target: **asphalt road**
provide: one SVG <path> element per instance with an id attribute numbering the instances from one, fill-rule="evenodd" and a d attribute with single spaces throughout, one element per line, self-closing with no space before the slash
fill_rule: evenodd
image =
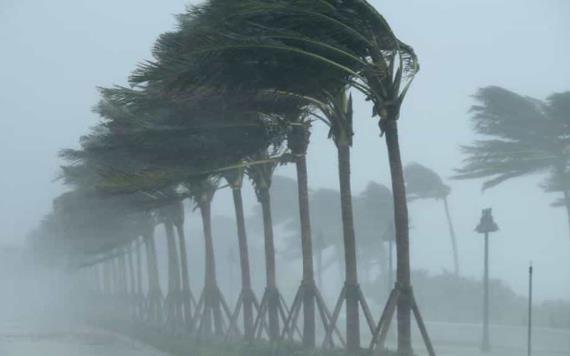
<path id="1" fill-rule="evenodd" d="M 64 321 L 52 321 L 36 321 L 32 322 L 14 321 L 5 321 L 0 324 L 0 355 L 5 356 L 167 356 L 166 354 L 121 336 L 87 327 L 70 324 Z"/>
<path id="2" fill-rule="evenodd" d="M 476 324 L 460 324 L 438 323 L 426 323 L 438 356 L 452 356 L 477 356 L 481 355 L 494 356 L 527 356 L 527 328 L 520 326 L 512 326 L 492 325 L 490 330 L 492 349 L 491 353 L 482 353 L 479 349 L 481 337 L 481 326 Z M 533 356 L 553 356 L 570 355 L 570 330 L 535 328 L 533 332 Z M 422 346 L 420 334 L 416 331 L 414 335 L 414 342 L 416 350 L 419 356 L 428 354 Z M 392 338 L 392 342 L 396 341 Z"/>
<path id="3" fill-rule="evenodd" d="M 5 320 L 0 322 L 0 356 L 15 356 L 168 356 L 152 348 L 124 337 L 108 332 L 82 325 L 78 325 L 73 321 L 65 319 L 57 320 L 51 318 L 38 320 L 22 319 Z M 524 327 L 510 326 L 492 326 L 491 330 L 493 349 L 491 353 L 485 354 L 479 352 L 480 326 L 475 324 L 427 323 L 438 356 L 521 356 L 526 355 L 526 331 Z M 537 328 L 534 332 L 534 356 L 555 356 L 570 355 L 570 330 L 562 330 Z M 415 351 L 419 356 L 428 355 L 422 346 L 420 336 L 417 332 L 414 336 Z M 388 347 L 396 340 L 390 337 Z"/>

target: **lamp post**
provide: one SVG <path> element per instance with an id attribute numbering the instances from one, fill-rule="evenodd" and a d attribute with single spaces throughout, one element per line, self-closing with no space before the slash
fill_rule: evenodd
<path id="1" fill-rule="evenodd" d="M 493 218 L 492 213 L 492 209 L 483 209 L 481 219 L 479 225 L 475 228 L 476 232 L 484 235 L 484 279 L 483 281 L 484 285 L 483 308 L 483 335 L 482 339 L 481 350 L 486 353 L 490 352 L 491 346 L 490 347 L 489 328 L 489 233 L 498 231 L 498 227 Z"/>

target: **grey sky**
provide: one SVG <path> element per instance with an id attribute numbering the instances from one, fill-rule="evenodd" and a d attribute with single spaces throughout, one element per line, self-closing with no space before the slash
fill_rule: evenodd
<path id="1" fill-rule="evenodd" d="M 60 148 L 77 146 L 78 137 L 97 121 L 89 109 L 98 101 L 95 87 L 126 83 L 126 77 L 139 61 L 147 58 L 154 39 L 162 32 L 174 28 L 172 15 L 183 10 L 186 2 L 172 0 L 150 1 L 0 0 L 0 243 L 19 244 L 28 232 L 50 208 L 52 198 L 62 191 L 60 184 L 53 182 L 60 163 L 55 155 Z M 423 67 L 413 86 L 401 117 L 403 155 L 406 161 L 418 161 L 449 177 L 462 159 L 457 147 L 472 140 L 467 111 L 472 102 L 469 96 L 480 86 L 497 85 L 542 99 L 552 92 L 570 90 L 570 47 L 569 34 L 570 2 L 566 0 L 495 0 L 457 1 L 394 0 L 390 1 L 372 1 L 387 18 L 400 37 L 415 47 Z M 482 194 L 479 182 L 451 182 L 453 192 L 451 203 L 457 226 L 463 269 L 467 275 L 479 277 L 482 263 L 482 241 L 473 231 L 483 207 L 493 206 L 501 231 L 493 236 L 492 275 L 506 279 L 519 293 L 525 289 L 525 269 L 529 260 L 534 260 L 537 267 L 539 297 L 566 298 L 570 295 L 570 239 L 564 211 L 548 207 L 555 196 L 543 194 L 538 187 L 539 177 L 529 177 L 514 181 Z M 439 271 L 452 265 L 442 208 L 434 202 L 417 202 L 411 206 L 414 267 Z M 361 191 L 370 179 L 389 184 L 386 153 L 368 106 L 359 100 L 356 113 L 356 138 L 353 153 L 353 171 L 354 193 Z M 326 130 L 318 125 L 314 131 L 309 160 L 310 181 L 313 186 L 337 187 L 335 150 L 326 139 Z M 292 175 L 292 168 L 285 167 L 278 173 Z M 216 208 L 221 212 L 231 211 L 219 203 Z"/>

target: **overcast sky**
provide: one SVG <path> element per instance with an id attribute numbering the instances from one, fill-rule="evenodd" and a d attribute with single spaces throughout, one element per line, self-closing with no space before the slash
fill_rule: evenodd
<path id="1" fill-rule="evenodd" d="M 64 189 L 55 180 L 60 162 L 57 158 L 58 149 L 77 146 L 78 138 L 97 122 L 90 110 L 97 101 L 96 86 L 126 84 L 126 77 L 139 61 L 149 58 L 153 41 L 162 32 L 173 28 L 173 14 L 183 11 L 186 2 L 171 0 L 93 0 L 0 0 L 0 244 L 22 244 L 27 233 L 51 207 L 51 200 Z M 401 116 L 401 136 L 404 160 L 421 162 L 448 178 L 463 159 L 457 147 L 474 139 L 466 112 L 473 102 L 470 96 L 479 86 L 496 85 L 542 99 L 554 92 L 570 90 L 570 23 L 570 0 L 487 0 L 469 1 L 447 0 L 372 1 L 387 18 L 399 36 L 414 47 L 420 58 L 422 68 L 411 90 Z M 472 231 L 483 208 L 492 206 L 501 231 L 492 236 L 492 275 L 506 280 L 521 294 L 526 286 L 526 265 L 533 259 L 537 268 L 537 290 L 540 298 L 570 298 L 570 235 L 564 211 L 548 207 L 557 196 L 544 194 L 537 186 L 541 177 L 525 177 L 482 194 L 480 182 L 451 182 L 453 193 L 450 200 L 457 226 L 462 266 L 466 275 L 480 277 L 482 262 L 482 239 Z M 435 272 L 451 268 L 451 254 L 442 207 L 436 202 L 415 202 L 411 205 L 412 231 L 412 255 L 415 268 L 425 268 Z M 378 136 L 377 124 L 370 116 L 370 107 L 359 100 L 356 109 L 356 135 L 353 153 L 353 191 L 358 194 L 371 179 L 388 185 L 389 177 L 384 143 Z M 336 154 L 324 128 L 316 126 L 309 158 L 310 185 L 337 188 Z M 218 212 L 231 212 L 225 193 L 215 206 Z M 278 173 L 292 175 L 292 168 L 285 167 Z M 254 202 L 251 194 L 247 199 L 250 205 Z"/>

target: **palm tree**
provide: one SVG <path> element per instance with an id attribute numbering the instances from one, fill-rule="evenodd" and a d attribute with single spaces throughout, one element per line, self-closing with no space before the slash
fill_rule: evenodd
<path id="1" fill-rule="evenodd" d="M 355 229 L 359 237 L 357 248 L 359 263 L 367 264 L 383 262 L 382 257 L 382 249 L 378 250 L 378 242 L 388 225 L 392 224 L 393 218 L 391 190 L 381 184 L 370 182 L 362 193 L 353 197 L 354 205 L 354 211 Z M 341 213 L 340 194 L 337 190 L 321 188 L 310 192 L 309 197 L 311 208 L 311 220 L 315 223 L 318 243 L 315 244 L 317 251 L 317 260 L 321 259 L 318 255 L 330 248 L 336 253 L 321 264 L 317 263 L 321 274 L 328 267 L 342 259 L 342 221 L 337 218 Z M 293 257 L 297 257 L 301 254 L 297 246 L 290 241 L 298 235 L 291 235 L 288 240 L 287 255 Z M 298 231 L 298 224 L 291 220 L 296 211 L 290 210 L 288 223 L 284 226 L 292 233 Z"/>
<path id="2" fill-rule="evenodd" d="M 266 288 L 262 298 L 259 313 L 255 325 L 261 329 L 266 312 L 269 326 L 268 335 L 271 341 L 277 341 L 280 336 L 280 324 L 279 320 L 282 306 L 281 301 L 281 295 L 277 287 L 275 253 L 273 223 L 272 219 L 270 190 L 273 173 L 277 165 L 277 161 L 273 159 L 268 151 L 263 151 L 252 157 L 252 161 L 265 162 L 247 166 L 246 171 L 254 186 L 256 195 L 262 209 L 265 251 L 266 275 Z"/>
<path id="3" fill-rule="evenodd" d="M 191 193 L 201 214 L 203 229 L 205 254 L 205 265 L 204 288 L 199 300 L 196 312 L 194 325 L 197 327 L 198 334 L 204 336 L 210 336 L 212 332 L 212 319 L 213 321 L 213 330 L 216 336 L 223 336 L 225 332 L 224 327 L 224 314 L 227 320 L 231 319 L 231 312 L 217 284 L 217 278 L 215 256 L 215 251 L 213 243 L 212 228 L 211 204 L 215 193 L 218 188 L 219 178 L 212 176 L 207 176 L 187 182 L 187 186 Z"/>
<path id="4" fill-rule="evenodd" d="M 322 274 L 326 268 L 342 258 L 342 253 L 338 254 L 329 260 L 325 268 L 322 257 L 323 251 L 329 247 L 333 246 L 335 250 L 341 249 L 342 231 L 341 223 L 338 218 L 340 214 L 340 194 L 336 191 L 329 189 L 319 189 L 315 191 L 309 190 L 308 198 L 311 209 L 310 214 L 310 220 L 315 226 L 315 254 L 317 261 L 317 278 L 322 282 Z M 298 192 L 298 185 L 293 178 L 276 175 L 273 179 L 271 194 L 278 203 L 274 210 L 273 219 L 276 224 L 282 224 L 288 233 L 284 253 L 285 258 L 303 258 L 302 246 L 298 245 L 300 226 L 300 221 L 296 218 L 299 214 L 298 201 L 295 196 Z M 321 282 L 318 287 L 323 287 Z"/>
<path id="5" fill-rule="evenodd" d="M 432 170 L 418 163 L 411 163 L 406 166 L 404 171 L 406 179 L 409 200 L 412 201 L 418 199 L 434 199 L 443 202 L 446 217 L 451 241 L 454 272 L 457 277 L 460 272 L 457 242 L 454 228 L 449 209 L 448 201 L 448 197 L 451 192 L 451 188 L 445 184 L 439 175 Z"/>
<path id="6" fill-rule="evenodd" d="M 273 89 L 305 95 L 313 90 L 319 94 L 327 86 L 312 79 L 325 78 L 338 86 L 348 85 L 361 91 L 374 105 L 373 114 L 380 117 L 380 130 L 386 137 L 394 198 L 396 240 L 398 260 L 398 283 L 394 295 L 398 311 L 398 351 L 403 354 L 411 354 L 411 312 L 413 308 L 417 319 L 421 318 L 411 290 L 410 274 L 408 217 L 403 170 L 399 146 L 397 121 L 402 103 L 418 67 L 416 56 L 412 48 L 396 38 L 383 17 L 366 1 L 336 3 L 325 1 L 304 1 L 293 4 L 285 0 L 270 2 L 249 0 L 237 2 L 213 1 L 189 11 L 178 34 L 169 34 L 155 52 L 158 62 L 145 64 L 132 78 L 134 82 L 141 83 L 155 81 L 174 90 L 213 87 L 223 90 L 230 88 L 259 88 L 259 78 L 271 77 L 276 79 Z M 357 330 L 351 330 L 351 348 L 357 345 Z M 426 343 L 430 344 L 422 322 L 418 320 Z M 305 70 L 310 71 L 309 75 L 298 77 Z M 348 157 L 343 147 L 342 160 Z M 352 302 L 351 315 L 356 316 Z M 350 235 L 348 220 L 346 231 Z"/>
<path id="7" fill-rule="evenodd" d="M 296 164 L 299 178 L 298 187 L 298 196 L 300 209 L 301 229 L 301 237 L 303 256 L 303 281 L 298 293 L 303 301 L 304 321 L 304 330 L 303 337 L 305 346 L 314 347 L 315 339 L 315 311 L 314 307 L 318 292 L 314 282 L 312 247 L 310 231 L 310 221 L 307 197 L 307 177 L 305 155 L 308 142 L 308 122 L 302 113 L 288 114 L 287 121 L 292 124 L 289 133 L 289 147 L 293 154 L 293 159 Z M 179 50 L 186 34 L 184 29 L 178 33 L 165 34 L 157 44 L 155 54 L 159 60 L 163 60 Z M 273 90 L 274 86 L 264 82 L 267 78 L 262 78 L 252 90 L 259 93 L 267 90 L 264 95 Z M 280 101 L 300 101 L 298 95 L 290 95 L 291 90 L 282 90 L 285 94 L 278 96 Z M 143 74 L 144 80 L 162 85 L 164 78 L 156 77 L 151 78 Z M 186 18 L 181 23 L 181 28 L 192 22 L 194 18 Z M 273 106 L 269 110 L 271 115 L 283 112 Z M 316 78 L 313 87 L 323 86 L 324 82 L 322 80 L 316 85 L 318 78 Z M 142 73 L 135 73 L 134 80 Z M 269 82 L 274 81 L 270 76 Z M 302 86 L 307 87 L 306 83 Z"/>
<path id="8" fill-rule="evenodd" d="M 86 187 L 78 187 L 77 189 L 66 193 L 54 200 L 54 211 L 58 218 L 61 233 L 67 241 L 66 253 L 68 254 L 69 268 L 85 268 L 100 263 L 105 263 L 107 271 L 104 280 L 104 288 L 109 293 L 111 279 L 113 292 L 122 307 L 121 311 L 132 310 L 131 305 L 123 305 L 133 299 L 128 298 L 127 281 L 127 271 L 125 257 L 125 250 L 137 236 L 136 232 L 140 224 L 146 220 L 145 213 L 134 207 L 130 198 L 120 197 L 110 197 Z"/>
<path id="9" fill-rule="evenodd" d="M 241 288 L 236 307 L 231 319 L 228 331 L 231 332 L 241 309 L 243 310 L 244 335 L 246 340 L 252 341 L 254 337 L 254 320 L 253 309 L 257 302 L 255 295 L 252 288 L 250 269 L 249 254 L 246 229 L 245 222 L 245 218 L 242 195 L 242 187 L 244 172 L 243 167 L 233 169 L 224 171 L 222 174 L 230 186 L 232 191 L 237 228 L 240 261 L 241 277 Z"/>
<path id="10" fill-rule="evenodd" d="M 135 239 L 133 248 L 135 249 L 135 271 L 136 275 L 135 292 L 135 301 L 136 315 L 139 320 L 143 320 L 145 311 L 145 300 L 143 291 L 142 262 L 141 244 L 143 243 L 139 238 L 143 234 L 137 234 L 140 236 Z"/>
<path id="11" fill-rule="evenodd" d="M 184 311 L 184 321 L 186 326 L 191 332 L 192 311 L 193 303 L 195 307 L 195 301 L 190 286 L 189 262 L 188 261 L 186 237 L 184 230 L 185 214 L 183 200 L 178 200 L 173 203 L 173 210 L 170 217 L 172 220 L 178 236 L 180 260 L 182 304 Z"/>
<path id="12" fill-rule="evenodd" d="M 155 231 L 154 223 L 149 222 L 144 233 L 143 238 L 146 254 L 148 282 L 147 309 L 147 314 L 151 322 L 161 322 L 163 318 L 163 296 L 160 285 L 160 279 L 158 267 L 158 260 L 154 236 L 154 229 Z"/>
<path id="13" fill-rule="evenodd" d="M 167 313 L 167 322 L 172 327 L 176 329 L 181 323 L 183 318 L 182 303 L 181 274 L 179 256 L 176 240 L 174 222 L 176 211 L 176 207 L 169 206 L 165 206 L 158 211 L 161 221 L 164 226 L 167 241 L 168 261 L 168 292 L 165 305 Z"/>
<path id="14" fill-rule="evenodd" d="M 358 283 L 356 244 L 353 213 L 350 171 L 350 149 L 353 135 L 352 124 L 352 97 L 347 96 L 346 90 L 340 90 L 331 97 L 328 103 L 319 107 L 328 121 L 330 128 L 329 137 L 332 137 L 337 148 L 342 222 L 344 249 L 345 273 L 345 284 L 333 313 L 333 325 L 335 322 L 344 298 L 346 302 L 346 323 L 347 346 L 349 350 L 356 350 L 360 348 L 360 332 L 359 309 L 361 303 L 365 309 L 367 307 Z"/>
<path id="15" fill-rule="evenodd" d="M 311 348 L 315 346 L 316 333 L 315 326 L 315 303 L 318 302 L 321 309 L 326 308 L 315 283 L 314 273 L 313 252 L 312 236 L 309 203 L 308 175 L 306 158 L 310 137 L 310 124 L 305 115 L 296 115 L 298 122 L 290 128 L 287 139 L 288 147 L 293 156 L 293 160 L 296 166 L 297 180 L 297 190 L 301 236 L 302 266 L 303 275 L 301 285 L 297 294 L 298 301 L 302 300 L 303 306 L 303 346 Z M 295 307 L 295 303 L 292 304 L 292 313 L 294 313 Z M 326 320 L 322 321 L 326 326 Z"/>
<path id="16" fill-rule="evenodd" d="M 146 314 L 152 322 L 161 322 L 163 318 L 163 298 L 160 283 L 154 233 L 156 218 L 152 213 L 153 207 L 160 206 L 162 202 L 156 200 L 156 196 L 140 193 L 125 195 L 109 195 L 105 193 L 101 196 L 112 202 L 119 200 L 123 202 L 120 206 L 128 205 L 129 209 L 141 215 L 132 231 L 136 232 L 134 237 L 143 236 L 146 253 L 148 283 L 147 308 Z M 68 150 L 62 151 L 62 156 L 75 163 L 62 169 L 62 175 L 66 184 L 74 186 L 78 191 L 93 192 L 100 192 L 96 188 L 97 182 L 107 178 L 99 175 L 99 166 L 95 163 L 102 158 L 92 154 L 88 142 L 92 143 L 97 140 L 99 136 L 92 136 L 88 139 L 83 140 L 84 149 L 80 151 Z M 117 268 L 108 268 L 115 265 L 112 259 L 107 262 L 107 276 L 114 276 L 114 285 L 117 286 L 116 273 L 111 272 Z M 93 224 L 97 226 L 105 221 L 108 226 L 115 216 L 97 217 Z M 109 234 L 99 241 L 116 241 L 116 234 Z M 111 214 L 115 214 L 116 208 L 112 206 L 106 208 Z M 67 221 L 64 225 L 71 225 Z M 95 215 L 90 213 L 91 218 Z M 83 162 L 79 165 L 77 161 Z"/>
<path id="17" fill-rule="evenodd" d="M 392 194 L 388 188 L 381 184 L 370 182 L 360 194 L 353 197 L 354 205 L 354 211 L 355 229 L 359 236 L 357 248 L 357 254 L 360 263 L 366 266 L 365 270 L 369 271 L 372 264 L 378 264 L 384 270 L 384 249 L 379 242 L 389 226 L 393 225 Z M 319 189 L 310 192 L 309 197 L 311 210 L 311 218 L 317 228 L 317 240 L 320 236 L 317 253 L 317 260 L 319 260 L 318 254 L 330 247 L 337 252 L 329 261 L 325 265 L 317 264 L 321 270 L 331 265 L 329 263 L 342 259 L 342 252 L 338 253 L 342 249 L 342 222 L 337 217 L 341 212 L 339 192 L 331 189 Z M 291 235 L 288 241 L 287 254 L 292 257 L 299 257 L 298 247 L 291 242 L 292 237 L 296 239 L 297 235 Z M 292 219 L 295 213 L 292 209 L 288 209 L 288 222 L 285 227 L 291 232 L 297 231 L 298 227 Z M 290 195 L 292 193 L 289 188 L 282 196 Z M 284 179 L 280 177 L 277 182 Z M 283 190 L 285 185 L 281 184 Z"/>
<path id="18" fill-rule="evenodd" d="M 474 97 L 478 103 L 471 108 L 475 133 L 485 136 L 471 145 L 462 147 L 462 150 L 466 156 L 463 166 L 457 170 L 456 178 L 461 179 L 488 178 L 483 184 L 483 189 L 492 188 L 505 181 L 530 174 L 546 172 L 548 175 L 543 187 L 548 191 L 562 192 L 562 198 L 556 205 L 566 206 L 570 225 L 570 187 L 567 182 L 569 173 L 568 167 L 569 157 L 567 148 L 569 144 L 569 135 L 568 117 L 570 102 L 570 92 L 554 94 L 544 101 L 521 95 L 500 87 L 491 86 L 480 89 Z"/>
<path id="19" fill-rule="evenodd" d="M 124 132 L 124 125 L 131 125 L 135 122 L 135 144 L 140 146 L 141 127 L 148 132 L 144 140 L 150 154 L 141 158 L 147 165 L 151 162 L 162 178 L 173 183 L 182 180 L 187 176 L 212 171 L 224 173 L 240 166 L 239 159 L 266 142 L 271 133 L 263 127 L 266 119 L 261 119 L 257 111 L 251 110 L 252 102 L 259 103 L 263 100 L 254 100 L 250 97 L 213 95 L 205 96 L 192 96 L 181 98 L 166 97 L 155 89 L 142 91 L 137 91 L 121 88 L 103 90 L 104 96 L 109 103 L 117 105 L 137 114 L 137 119 L 128 119 L 129 115 L 114 117 Z M 172 148 L 162 145 L 161 139 L 171 142 Z M 229 170 L 223 167 L 230 166 Z M 164 174 L 165 171 L 172 175 Z M 182 252 L 186 249 L 181 247 Z"/>

